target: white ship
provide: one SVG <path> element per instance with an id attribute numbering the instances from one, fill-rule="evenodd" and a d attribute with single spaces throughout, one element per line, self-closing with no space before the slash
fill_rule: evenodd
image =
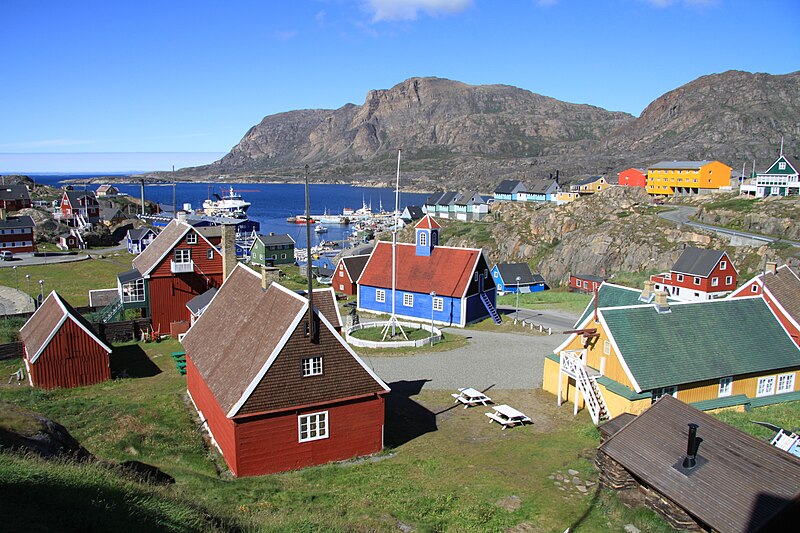
<path id="1" fill-rule="evenodd" d="M 207 215 L 214 216 L 223 216 L 235 218 L 247 218 L 246 213 L 247 210 L 252 204 L 242 199 L 242 196 L 234 191 L 233 186 L 231 186 L 228 193 L 220 196 L 214 192 L 214 199 L 208 199 L 203 202 L 203 210 Z"/>

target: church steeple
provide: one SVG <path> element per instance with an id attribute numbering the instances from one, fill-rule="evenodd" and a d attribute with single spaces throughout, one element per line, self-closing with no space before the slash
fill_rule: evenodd
<path id="1" fill-rule="evenodd" d="M 434 248 L 438 245 L 439 237 L 439 230 L 441 227 L 430 215 L 426 215 L 415 225 L 416 237 L 416 256 L 430 256 Z"/>

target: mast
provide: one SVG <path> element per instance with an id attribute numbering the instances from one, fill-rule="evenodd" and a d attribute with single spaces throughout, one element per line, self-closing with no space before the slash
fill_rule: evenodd
<path id="1" fill-rule="evenodd" d="M 396 258 L 397 236 L 397 228 L 398 220 L 397 209 L 399 202 L 400 157 L 402 152 L 398 149 L 397 170 L 395 200 L 395 223 L 392 232 L 392 312 L 389 320 L 385 326 L 383 332 L 383 340 L 385 340 L 390 328 L 392 337 L 396 336 L 396 329 L 399 328 L 402 335 L 407 341 L 408 338 L 398 321 L 396 315 L 396 300 L 395 296 L 396 290 Z"/>
<path id="2" fill-rule="evenodd" d="M 309 338 L 312 343 L 317 343 L 316 329 L 314 322 L 313 299 L 312 276 L 312 264 L 311 247 L 310 243 L 311 239 L 310 209 L 309 190 L 309 183 L 308 179 L 309 165 L 305 164 L 305 208 L 306 222 L 305 220 L 307 242 L 306 247 L 307 255 L 306 262 L 307 274 L 308 308 L 308 318 Z"/>

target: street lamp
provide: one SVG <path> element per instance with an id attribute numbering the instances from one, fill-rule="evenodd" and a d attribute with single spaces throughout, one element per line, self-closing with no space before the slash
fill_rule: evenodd
<path id="1" fill-rule="evenodd" d="M 438 294 L 434 291 L 431 291 L 430 295 L 431 297 L 431 332 L 430 330 L 431 335 L 430 340 L 431 338 L 431 346 L 435 345 L 434 344 L 434 300 Z"/>
<path id="2" fill-rule="evenodd" d="M 18 292 L 18 272 L 17 267 L 15 264 L 12 268 L 15 274 L 15 281 L 16 289 Z"/>
<path id="3" fill-rule="evenodd" d="M 40 279 L 38 282 L 40 286 L 41 294 L 41 298 L 40 302 L 43 303 L 44 299 L 44 280 Z"/>
<path id="4" fill-rule="evenodd" d="M 25 276 L 27 281 L 27 291 L 30 296 L 31 289 L 30 288 L 30 274 L 26 274 Z"/>
<path id="5" fill-rule="evenodd" d="M 518 319 L 519 301 L 520 284 L 521 278 L 520 276 L 516 276 L 516 298 L 515 319 L 515 324 Z"/>

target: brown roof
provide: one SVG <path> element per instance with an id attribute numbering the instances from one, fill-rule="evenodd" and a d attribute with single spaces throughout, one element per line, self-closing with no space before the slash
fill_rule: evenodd
<path id="1" fill-rule="evenodd" d="M 316 289 L 313 290 L 314 302 L 314 306 L 321 311 L 324 316 L 330 321 L 333 326 L 341 328 L 343 324 L 342 323 L 338 307 L 334 290 L 330 287 L 326 288 Z M 305 297 L 307 291 L 302 291 L 302 295 Z"/>
<path id="2" fill-rule="evenodd" d="M 784 265 L 777 269 L 776 274 L 766 273 L 761 276 L 762 282 L 764 286 L 778 303 L 795 322 L 800 326 L 800 280 L 795 272 L 788 265 Z"/>
<path id="3" fill-rule="evenodd" d="M 434 247 L 430 256 L 417 256 L 415 244 L 397 244 L 397 259 L 396 288 L 400 290 L 427 294 L 434 290 L 440 296 L 462 297 L 465 293 L 482 251 L 478 249 L 445 247 L 441 246 Z M 392 287 L 392 244 L 388 242 L 378 242 L 358 281 L 359 285 L 378 287 Z"/>
<path id="4" fill-rule="evenodd" d="M 191 226 L 185 223 L 173 219 L 158 235 L 146 249 L 135 258 L 132 262 L 133 267 L 145 276 L 156 266 L 160 263 L 163 258 L 179 241 L 188 231 L 192 230 Z"/>
<path id="5" fill-rule="evenodd" d="M 800 496 L 800 459 L 740 431 L 666 394 L 647 410 L 612 436 L 599 448 L 643 482 L 662 494 L 715 531 L 722 533 L 758 531 L 779 513 L 785 512 Z M 703 439 L 698 455 L 698 465 L 688 476 L 673 467 L 684 459 L 687 443 L 688 423 L 699 424 L 697 436 Z"/>
<path id="6" fill-rule="evenodd" d="M 91 324 L 68 303 L 61 298 L 56 292 L 52 291 L 39 308 L 20 329 L 20 337 L 24 345 L 30 363 L 34 363 L 66 319 L 71 319 L 108 352 L 113 351 L 106 344 L 102 342 Z"/>
<path id="7" fill-rule="evenodd" d="M 273 282 L 267 291 L 261 289 L 261 275 L 240 263 L 224 283 L 212 302 L 183 339 L 185 350 L 221 407 L 230 416 L 275 410 L 294 406 L 328 402 L 349 397 L 385 392 L 389 388 L 374 375 L 323 319 L 320 323 L 320 344 L 311 344 L 305 335 L 307 299 Z M 303 378 L 300 374 L 302 356 L 323 355 L 323 375 Z M 325 309 L 327 291 L 314 291 L 319 297 L 318 309 Z"/>
<path id="8" fill-rule="evenodd" d="M 370 254 L 366 254 L 362 255 L 359 255 L 343 257 L 340 261 L 344 264 L 349 276 L 353 282 L 356 282 L 359 278 L 370 257 Z"/>

